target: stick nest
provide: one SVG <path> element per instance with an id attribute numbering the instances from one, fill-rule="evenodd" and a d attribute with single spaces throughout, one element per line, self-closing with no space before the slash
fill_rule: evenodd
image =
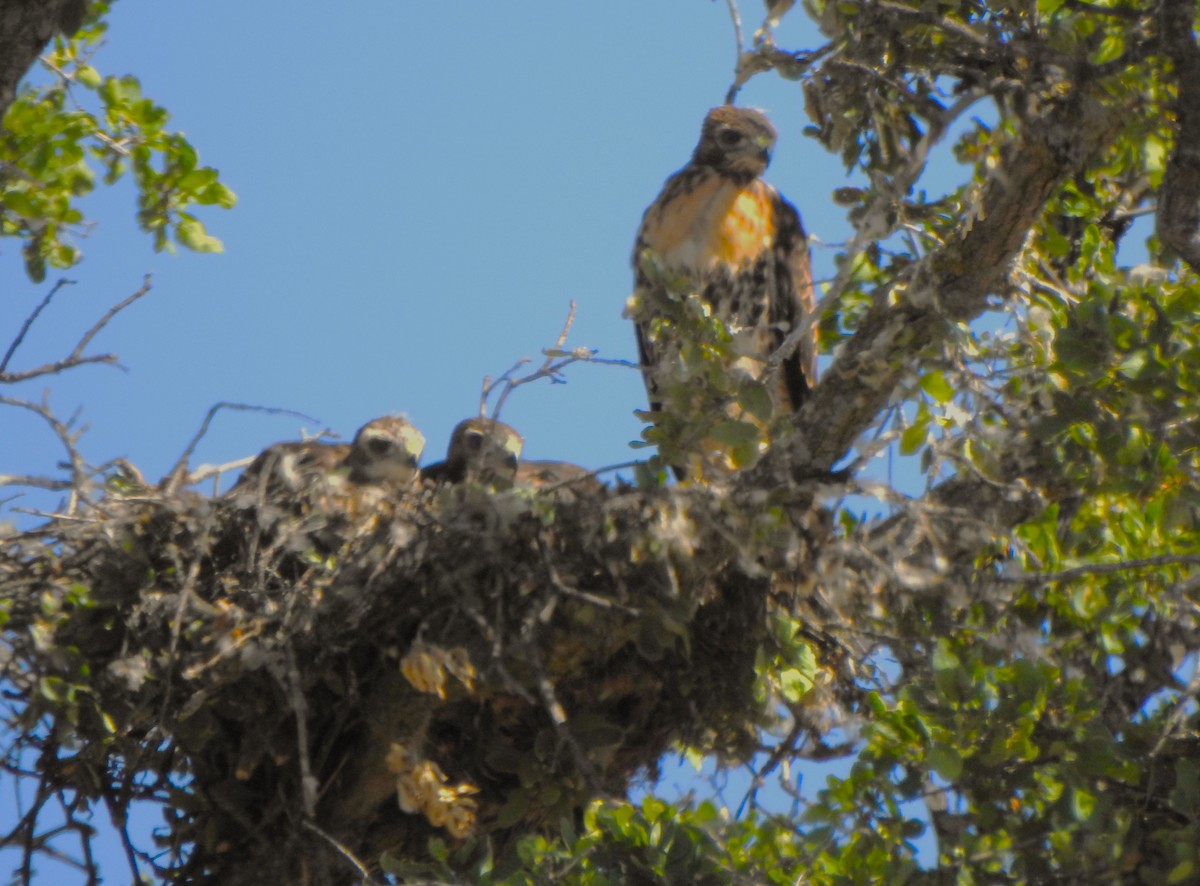
<path id="1" fill-rule="evenodd" d="M 23 740 L 51 788 L 70 788 L 88 802 L 104 801 L 119 823 L 132 800 L 157 800 L 165 809 L 155 873 L 175 882 L 340 882 L 386 858 L 394 872 L 423 858 L 432 837 L 501 854 L 517 835 L 559 826 L 593 796 L 623 795 L 638 774 L 653 774 L 663 753 L 681 743 L 734 760 L 758 750 L 758 729 L 770 713 L 756 689 L 756 657 L 770 640 L 769 609 L 802 593 L 815 511 L 705 490 L 494 491 L 475 486 L 450 486 L 395 494 L 335 498 L 317 487 L 283 497 L 241 487 L 220 498 L 143 489 L 102 499 L 89 519 L 56 520 L 0 548 L 0 580 L 11 589 L 0 672 L 20 699 L 19 716 L 30 727 Z"/>

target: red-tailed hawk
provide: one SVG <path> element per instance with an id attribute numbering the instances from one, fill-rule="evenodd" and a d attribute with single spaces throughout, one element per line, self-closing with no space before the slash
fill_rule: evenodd
<path id="1" fill-rule="evenodd" d="M 277 443 L 267 448 L 248 466 L 234 487 L 235 492 L 248 490 L 299 493 L 319 484 L 336 486 L 348 483 L 355 485 L 406 485 L 416 476 L 418 459 L 424 447 L 424 436 L 406 419 L 399 416 L 385 416 L 369 422 L 358 430 L 351 444 L 299 441 Z"/>
<path id="2" fill-rule="evenodd" d="M 654 306 L 670 282 L 671 289 L 694 293 L 729 330 L 738 368 L 758 380 L 765 372 L 765 360 L 815 308 L 810 254 L 798 211 L 761 177 L 767 168 L 777 133 L 767 117 L 758 110 L 722 106 L 709 111 L 690 162 L 670 178 L 643 216 L 634 251 L 635 289 L 629 312 L 635 320 L 639 353 L 652 410 L 662 409 L 660 378 L 670 378 L 670 362 L 679 359 L 677 346 L 653 327 L 662 312 Z M 781 365 L 771 396 L 774 414 L 798 410 L 816 379 L 816 327 Z"/>
<path id="3" fill-rule="evenodd" d="M 500 489 L 511 488 L 517 473 L 519 457 L 523 448 L 523 440 L 514 428 L 497 420 L 482 418 L 472 418 L 459 423 L 452 432 L 446 459 L 423 468 L 420 474 L 424 480 L 435 484 L 446 483 L 460 483 L 469 480 Z"/>

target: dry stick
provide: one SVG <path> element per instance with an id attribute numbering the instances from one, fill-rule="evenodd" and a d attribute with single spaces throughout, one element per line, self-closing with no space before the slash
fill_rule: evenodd
<path id="1" fill-rule="evenodd" d="M 578 359 L 574 357 L 568 358 L 559 365 L 555 366 L 553 352 L 562 350 L 575 318 L 577 305 L 575 300 L 570 300 L 567 318 L 554 346 L 550 351 L 541 367 L 529 376 L 514 380 L 510 376 L 516 369 L 530 361 L 526 358 L 519 361 L 504 374 L 497 379 L 495 384 L 486 383 L 484 388 L 483 405 L 496 385 L 503 381 L 505 385 L 492 412 L 493 418 L 498 418 L 505 402 L 515 388 L 543 377 L 553 377 L 561 368 Z"/>
<path id="2" fill-rule="evenodd" d="M 299 671 L 293 647 L 289 642 L 285 647 L 288 668 L 285 685 L 296 721 L 297 745 L 299 756 L 302 795 L 306 820 L 311 821 L 315 818 L 317 786 L 311 770 L 307 731 L 306 703 L 302 692 Z"/>
<path id="3" fill-rule="evenodd" d="M 44 375 L 57 373 L 76 366 L 94 363 L 115 363 L 118 357 L 114 354 L 106 354 L 83 356 L 82 351 L 95 337 L 118 313 L 149 293 L 152 287 L 150 275 L 146 275 L 141 288 L 111 308 L 87 331 L 73 350 L 66 358 L 28 370 L 12 373 L 0 372 L 0 382 L 9 383 L 26 380 Z"/>
<path id="4" fill-rule="evenodd" d="M 141 882 L 141 875 L 137 860 L 137 851 L 133 845 L 128 830 L 128 793 L 123 798 L 119 806 L 109 792 L 106 786 L 101 795 L 112 822 L 116 825 L 122 841 L 122 846 L 132 877 L 131 882 L 135 884 Z M 128 777 L 124 780 L 128 782 Z"/>
<path id="5" fill-rule="evenodd" d="M 69 481 L 61 480 L 54 480 L 46 477 L 27 475 L 0 474 L 0 486 L 23 486 L 58 491 L 72 488 L 73 484 Z"/>
<path id="6" fill-rule="evenodd" d="M 35 850 L 35 827 L 42 808 L 50 797 L 50 793 L 47 783 L 48 776 L 44 774 L 39 781 L 36 795 L 34 802 L 29 811 L 9 836 L 15 835 L 19 829 L 23 829 L 22 846 L 21 883 L 32 884 L 32 861 Z M 48 749 L 43 748 L 43 754 Z"/>
<path id="7" fill-rule="evenodd" d="M 1039 585 L 1071 580 L 1091 575 L 1106 575 L 1129 570 L 1153 568 L 1175 565 L 1200 566 L 1200 555 L 1166 554 L 1111 563 L 1087 564 L 1052 573 L 1007 576 L 1001 575 L 993 576 L 992 580 L 1007 584 Z"/>
<path id="8" fill-rule="evenodd" d="M 182 628 L 187 606 L 200 570 L 200 559 L 196 558 L 186 570 L 186 576 L 179 592 L 179 598 L 174 620 L 172 624 L 165 684 L 163 690 L 163 698 L 158 720 L 158 728 L 163 735 L 170 734 L 165 724 L 169 705 L 178 647 L 182 632 Z M 182 563 L 174 557 L 177 574 L 183 574 Z"/>
<path id="9" fill-rule="evenodd" d="M 305 414 L 293 410 L 249 404 L 221 401 L 208 410 L 200 428 L 191 440 L 178 460 L 161 483 L 162 490 L 169 494 L 174 492 L 177 487 L 187 479 L 187 465 L 216 415 L 221 409 L 261 412 L 269 414 L 288 415 L 319 424 L 319 420 Z"/>
<path id="10" fill-rule="evenodd" d="M 22 343 L 30 328 L 40 314 L 49 304 L 59 290 L 68 285 L 74 285 L 75 282 L 62 277 L 52 288 L 26 319 L 4 355 L 3 359 L 0 359 L 0 378 L 4 377 L 9 363 L 15 352 Z"/>
<path id="11" fill-rule="evenodd" d="M 735 78 L 739 77 L 742 67 L 742 63 L 744 42 L 740 12 L 737 5 L 736 0 L 727 0 L 727 5 L 733 26 L 735 39 Z M 726 103 L 731 103 L 733 98 L 729 98 Z"/>
<path id="12" fill-rule="evenodd" d="M 39 404 L 21 399 L 4 396 L 0 396 L 0 405 L 9 405 L 29 410 L 39 415 L 48 423 L 67 451 L 72 477 L 70 486 L 71 494 L 66 514 L 73 516 L 80 496 L 84 493 L 87 480 L 87 469 L 82 457 L 75 445 L 80 432 L 72 434 L 68 426 L 57 418 L 46 403 Z"/>
<path id="13" fill-rule="evenodd" d="M 353 853 L 350 849 L 310 820 L 304 820 L 302 825 L 322 838 L 332 845 L 350 864 L 354 866 L 362 880 L 363 886 L 378 886 L 378 882 L 371 875 L 368 869 Z"/>

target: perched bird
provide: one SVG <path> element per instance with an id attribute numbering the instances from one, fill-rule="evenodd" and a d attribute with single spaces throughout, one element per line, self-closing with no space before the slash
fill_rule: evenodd
<path id="1" fill-rule="evenodd" d="M 767 168 L 776 139 L 776 129 L 761 111 L 724 105 L 708 112 L 691 161 L 668 179 L 659 195 L 644 213 L 634 250 L 635 289 L 630 311 L 635 320 L 640 359 L 652 410 L 662 409 L 659 377 L 664 371 L 663 362 L 676 359 L 663 341 L 656 341 L 650 329 L 658 316 L 653 295 L 665 286 L 661 279 L 681 280 L 729 328 L 739 365 L 757 380 L 764 375 L 766 359 L 815 307 L 810 255 L 800 217 L 794 206 L 760 178 Z M 774 413 L 797 411 L 816 379 L 816 327 L 802 339 L 797 350 L 784 361 L 771 394 Z"/>
<path id="2" fill-rule="evenodd" d="M 406 485 L 417 475 L 417 461 L 424 447 L 424 436 L 406 419 L 399 416 L 386 416 L 372 420 L 359 429 L 351 444 L 334 444 L 317 441 L 299 441 L 278 443 L 267 448 L 248 466 L 235 485 L 234 491 L 277 489 L 299 492 L 320 480 L 336 486 L 346 482 L 357 485 Z"/>
<path id="3" fill-rule="evenodd" d="M 469 479 L 500 489 L 506 489 L 512 486 L 518 470 L 518 460 L 523 447 L 523 440 L 514 428 L 497 420 L 482 418 L 472 418 L 459 423 L 453 431 L 445 460 L 429 465 L 421 470 L 421 478 L 434 484 L 449 483 L 457 484 Z"/>
<path id="4" fill-rule="evenodd" d="M 349 470 L 349 481 L 359 484 L 385 484 L 403 485 L 410 482 L 418 473 L 417 463 L 425 444 L 424 436 L 404 417 L 391 415 L 372 420 L 358 430 L 342 465 Z"/>

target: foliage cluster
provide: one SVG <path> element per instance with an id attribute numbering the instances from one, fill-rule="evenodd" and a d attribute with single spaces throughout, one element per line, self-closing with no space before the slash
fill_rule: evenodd
<path id="1" fill-rule="evenodd" d="M 182 132 L 170 131 L 168 111 L 143 95 L 137 77 L 104 75 L 90 63 L 107 30 L 104 18 L 109 2 L 94 2 L 86 23 L 71 40 L 59 37 L 40 60 L 51 77 L 41 85 L 27 84 L 5 114 L 0 135 L 0 235 L 22 240 L 26 272 L 35 283 L 44 280 L 48 267 L 69 268 L 82 258 L 77 238 L 86 235 L 88 224 L 80 202 L 95 187 L 97 176 L 110 185 L 131 172 L 137 191 L 137 222 L 151 236 L 158 251 L 175 243 L 200 252 L 220 252 L 221 243 L 194 213 L 192 206 L 215 205 L 230 209 L 237 201 L 232 191 L 218 179 L 217 170 L 200 165 L 197 152 Z"/>

